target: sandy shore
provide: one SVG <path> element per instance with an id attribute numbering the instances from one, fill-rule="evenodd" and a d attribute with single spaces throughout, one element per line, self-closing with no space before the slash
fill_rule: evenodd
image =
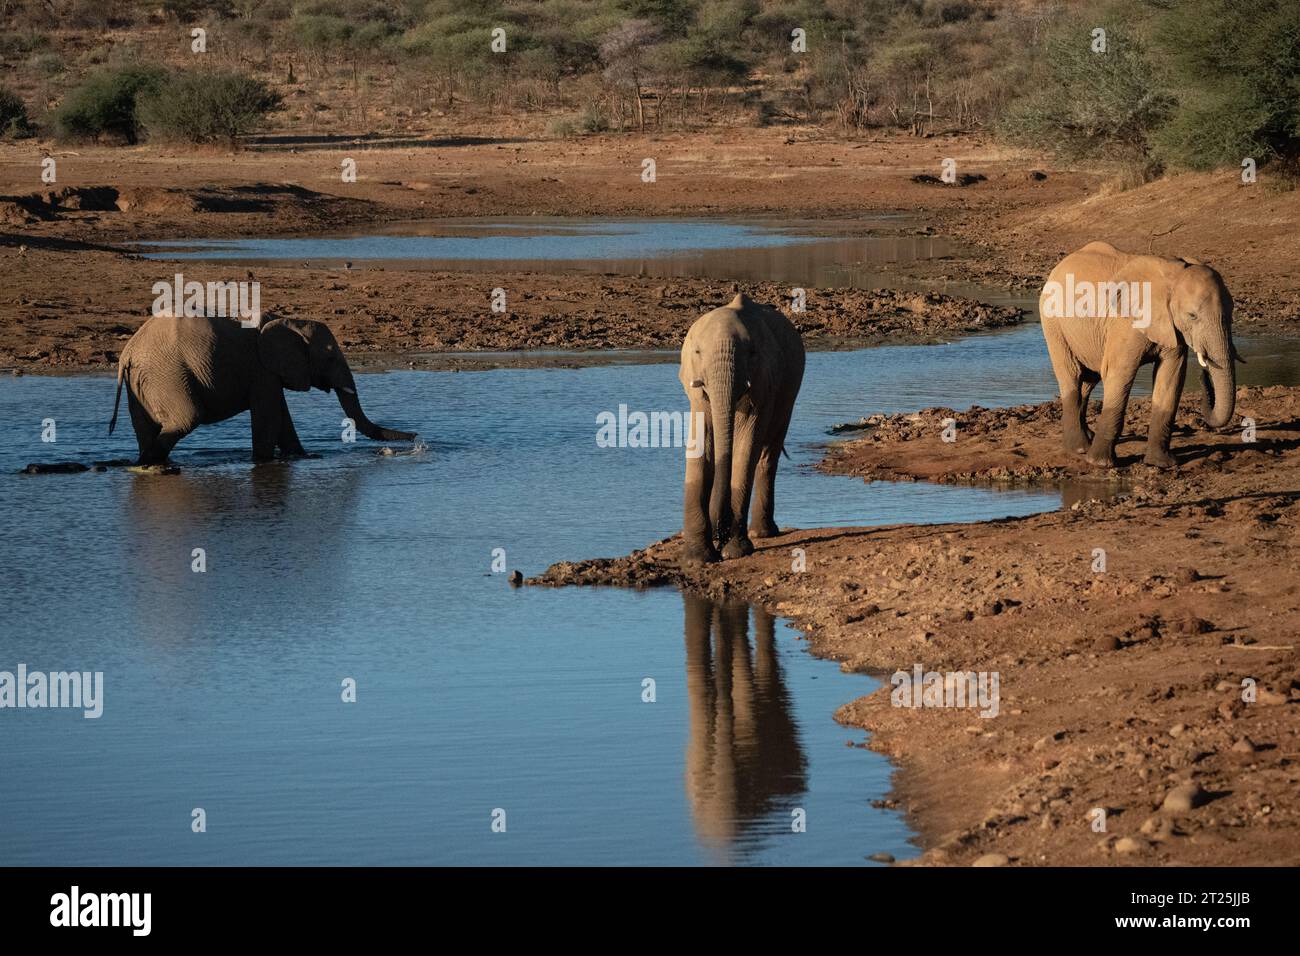
<path id="1" fill-rule="evenodd" d="M 1174 449 L 1182 467 L 1172 474 L 1133 463 L 1144 437 L 1128 431 L 1118 450 L 1121 467 L 1099 477 L 1118 498 L 1083 500 L 1054 514 L 973 524 L 789 530 L 746 558 L 687 572 L 677 566 L 675 538 L 624 558 L 557 564 L 530 584 L 675 585 L 761 604 L 806 629 L 813 652 L 884 678 L 882 690 L 842 707 L 836 718 L 871 731 L 871 746 L 899 761 L 894 794 L 920 835 L 923 863 L 965 865 L 980 859 L 1026 865 L 1162 864 L 1211 865 L 1295 864 L 1300 861 L 1300 661 L 1296 636 L 1300 629 L 1300 488 L 1300 388 L 1240 388 L 1238 412 L 1256 419 L 1255 443 L 1243 443 L 1241 432 L 1199 430 L 1190 400 L 1184 404 Z M 932 481 L 1049 483 L 1080 474 L 1080 466 L 1057 453 L 1059 410 L 1052 404 L 965 414 L 954 444 L 938 440 L 943 413 L 890 417 L 861 438 L 832 450 L 822 467 L 835 473 Z M 920 665 L 925 671 L 999 674 L 998 715 L 982 718 L 976 708 L 893 707 L 889 675 Z M 1145 402 L 1134 402 L 1128 422 L 1145 426 Z M 1097 808 L 1105 811 L 1105 832 L 1094 830 Z M 1254 700 L 1242 700 L 1246 681 L 1254 681 Z"/>

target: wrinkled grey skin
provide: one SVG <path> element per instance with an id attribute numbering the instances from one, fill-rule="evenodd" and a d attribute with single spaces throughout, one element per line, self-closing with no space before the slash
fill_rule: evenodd
<path id="1" fill-rule="evenodd" d="M 363 414 L 349 366 L 330 329 L 320 322 L 292 319 L 269 320 L 257 328 L 243 328 L 238 321 L 224 317 L 158 316 L 148 319 L 128 342 L 119 359 L 117 395 L 109 433 L 113 431 L 124 384 L 139 448 L 140 465 L 163 464 L 177 442 L 198 426 L 219 422 L 248 410 L 251 416 L 254 460 L 272 460 L 277 448 L 286 456 L 306 455 L 290 417 L 283 389 L 336 391 L 342 409 L 365 437 L 381 441 L 413 440 L 415 434 L 376 426 Z"/>
<path id="2" fill-rule="evenodd" d="M 1235 362 L 1240 361 L 1231 338 L 1232 299 L 1218 272 L 1194 259 L 1127 254 L 1104 242 L 1091 242 L 1067 257 L 1053 269 L 1048 281 L 1064 284 L 1068 275 L 1077 283 L 1151 283 L 1149 326 L 1136 328 L 1132 316 L 1080 317 L 1042 317 L 1042 327 L 1061 394 L 1064 447 L 1102 468 L 1115 466 L 1114 447 L 1123 425 L 1130 389 L 1141 365 L 1154 362 L 1152 408 L 1144 462 L 1165 469 L 1177 464 L 1170 452 L 1170 437 L 1183 386 L 1189 347 L 1197 356 L 1203 383 L 1202 417 L 1211 428 L 1222 428 L 1233 417 L 1235 402 Z M 1103 404 L 1095 435 L 1090 433 L 1085 419 L 1089 396 L 1099 380 L 1104 386 Z M 1039 309 L 1046 309 L 1047 285 Z"/>
<path id="3" fill-rule="evenodd" d="M 805 353 L 799 333 L 780 311 L 738 294 L 732 302 L 701 317 L 690 329 L 682 346 L 679 378 L 690 401 L 692 443 L 702 440 L 694 432 L 700 412 L 704 421 L 703 455 L 687 457 L 684 494 L 683 562 L 695 564 L 752 554 L 753 540 L 779 534 L 774 518 L 774 483 L 780 454 L 804 371 Z M 755 497 L 752 524 L 745 533 L 752 492 Z"/>

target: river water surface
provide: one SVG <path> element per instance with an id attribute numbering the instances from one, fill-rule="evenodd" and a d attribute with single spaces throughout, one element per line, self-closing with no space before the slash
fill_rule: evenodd
<path id="1" fill-rule="evenodd" d="M 873 852 L 909 856 L 908 832 L 898 815 L 869 806 L 890 789 L 886 759 L 844 744 L 864 736 L 835 724 L 833 710 L 875 685 L 805 653 L 796 632 L 747 609 L 702 607 L 672 590 L 514 589 L 490 570 L 493 548 L 505 548 L 508 567 L 536 573 L 554 560 L 625 553 L 680 528 L 681 449 L 597 448 L 596 416 L 607 409 L 682 410 L 685 400 L 671 364 L 460 373 L 404 372 L 360 376 L 360 395 L 375 420 L 419 431 L 429 448 L 414 456 L 383 457 L 372 442 L 340 443 L 341 410 L 325 394 L 288 395 L 300 435 L 320 459 L 252 467 L 246 416 L 193 433 L 176 448 L 179 476 L 111 472 L 36 476 L 15 474 L 28 460 L 125 458 L 134 452 L 130 428 L 104 435 L 114 387 L 110 377 L 0 379 L 0 420 L 13 438 L 0 454 L 9 519 L 0 535 L 0 567 L 7 593 L 0 669 L 104 671 L 104 715 L 95 721 L 61 710 L 4 711 L 0 852 L 8 863 L 861 863 Z M 1055 507 L 1057 496 L 833 478 L 810 472 L 828 424 L 876 410 L 1042 399 L 1050 387 L 1030 329 L 932 347 L 812 354 L 778 484 L 778 521 L 794 526 L 978 519 Z M 206 810 L 207 833 L 191 833 L 191 810 Z M 57 444 L 41 443 L 43 419 L 56 420 Z M 356 680 L 357 703 L 341 702 L 341 681 Z M 193 548 L 206 550 L 206 573 L 191 571 Z M 491 832 L 493 810 L 506 810 L 506 833 Z M 962 371 L 979 355 L 991 368 L 973 377 Z M 642 702 L 644 679 L 655 680 L 655 703 Z M 796 810 L 806 813 L 806 832 L 791 830 Z"/>

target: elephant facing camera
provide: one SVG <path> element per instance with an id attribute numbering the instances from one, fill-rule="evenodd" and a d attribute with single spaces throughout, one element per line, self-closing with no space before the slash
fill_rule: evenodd
<path id="1" fill-rule="evenodd" d="M 693 324 L 682 345 L 679 377 L 690 403 L 691 447 L 702 447 L 703 454 L 687 458 L 684 485 L 683 564 L 701 564 L 753 553 L 753 540 L 780 534 L 774 519 L 774 488 L 777 466 L 804 371 L 805 351 L 798 331 L 784 314 L 770 306 L 756 303 L 739 293 L 727 306 L 708 312 Z"/>

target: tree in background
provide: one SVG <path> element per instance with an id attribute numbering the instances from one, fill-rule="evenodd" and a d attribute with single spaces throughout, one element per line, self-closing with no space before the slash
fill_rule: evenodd
<path id="1" fill-rule="evenodd" d="M 138 100 L 161 85 L 166 75 L 163 69 L 153 66 L 132 66 L 115 69 L 105 69 L 93 74 L 69 94 L 55 114 L 55 124 L 60 135 L 67 138 L 96 140 L 105 135 L 115 136 L 131 145 L 138 141 L 141 128 L 137 113 Z"/>
<path id="2" fill-rule="evenodd" d="M 1058 25 L 1046 38 L 1030 79 L 1030 92 L 1011 105 L 1000 126 L 1009 139 L 1036 147 L 1051 149 L 1070 158 L 1116 159 L 1145 168 L 1152 165 L 1154 133 L 1171 115 L 1175 102 L 1161 83 L 1136 23 L 1115 13 L 1072 18 Z M 1099 22 L 1106 23 L 1104 52 L 1096 50 L 1094 32 Z"/>
<path id="3" fill-rule="evenodd" d="M 1248 4 L 1226 0 L 1185 0 L 1172 5 L 1157 18 L 1156 45 L 1167 63 L 1170 89 L 1177 102 L 1171 119 L 1155 136 L 1159 154 L 1173 165 L 1199 169 L 1238 164 L 1248 156 L 1261 162 L 1274 157 L 1293 169 L 1300 163 L 1300 4 L 1293 0 L 1257 0 Z"/>

